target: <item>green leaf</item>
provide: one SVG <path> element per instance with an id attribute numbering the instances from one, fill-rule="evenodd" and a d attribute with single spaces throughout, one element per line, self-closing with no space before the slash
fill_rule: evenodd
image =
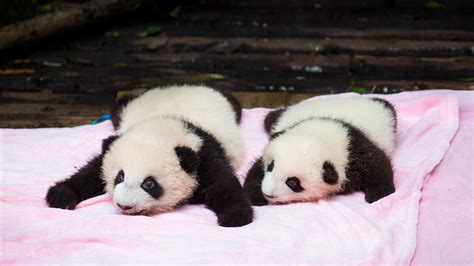
<path id="1" fill-rule="evenodd" d="M 368 89 L 367 89 L 363 87 L 351 87 L 350 86 L 349 91 L 361 94 L 366 94 L 368 93 Z"/>
<path id="2" fill-rule="evenodd" d="M 137 36 L 141 38 L 147 37 L 150 36 L 154 36 L 161 32 L 162 28 L 160 26 L 154 25 L 155 26 L 150 26 L 146 28 L 144 29 L 146 30 L 137 33 Z"/>
<path id="3" fill-rule="evenodd" d="M 45 14 L 50 13 L 54 11 L 54 7 L 50 4 L 44 4 L 39 6 L 38 6 L 37 10 L 39 14 Z"/>
<path id="4" fill-rule="evenodd" d="M 43 65 L 50 67 L 53 67 L 57 68 L 59 67 L 63 67 L 63 63 L 59 62 L 47 61 L 43 61 Z"/>
<path id="5" fill-rule="evenodd" d="M 467 77 L 469 78 L 465 78 L 459 79 L 460 81 L 473 82 L 474 82 L 474 77 Z"/>
<path id="6" fill-rule="evenodd" d="M 447 8 L 447 6 L 445 4 L 441 3 L 437 0 L 428 0 L 427 3 L 427 8 L 436 9 L 440 9 Z"/>
<path id="7" fill-rule="evenodd" d="M 128 67 L 128 64 L 124 63 L 116 63 L 115 62 L 114 67 L 118 69 L 122 69 Z"/>
<path id="8" fill-rule="evenodd" d="M 72 67 L 74 62 L 71 58 L 67 57 L 65 59 L 64 57 L 63 63 L 62 63 L 64 67 Z"/>
<path id="9" fill-rule="evenodd" d="M 107 31 L 105 34 L 105 36 L 110 37 L 118 37 L 122 34 L 118 31 Z"/>

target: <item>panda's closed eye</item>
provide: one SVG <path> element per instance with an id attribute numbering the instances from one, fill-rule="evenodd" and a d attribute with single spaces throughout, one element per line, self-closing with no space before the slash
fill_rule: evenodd
<path id="1" fill-rule="evenodd" d="M 287 186 L 292 190 L 295 192 L 300 192 L 304 190 L 302 186 L 301 185 L 299 178 L 295 177 L 289 177 L 286 181 Z"/>
<path id="2" fill-rule="evenodd" d="M 114 181 L 114 185 L 120 184 L 121 183 L 124 181 L 124 172 L 125 171 L 121 170 L 117 173 L 117 175 Z"/>
<path id="3" fill-rule="evenodd" d="M 274 160 L 270 161 L 272 162 L 267 166 L 267 172 L 272 172 L 272 171 L 274 167 Z"/>
<path id="4" fill-rule="evenodd" d="M 162 187 L 156 182 L 155 178 L 149 176 L 142 182 L 141 187 L 149 194 L 154 198 L 156 199 L 160 197 L 162 195 L 163 191 Z"/>

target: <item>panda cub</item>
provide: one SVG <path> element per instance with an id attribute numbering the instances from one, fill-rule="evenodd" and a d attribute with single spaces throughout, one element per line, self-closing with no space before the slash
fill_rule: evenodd
<path id="1" fill-rule="evenodd" d="M 153 89 L 138 97 L 123 99 L 112 113 L 112 119 L 117 135 L 109 137 L 103 141 L 101 154 L 96 156 L 83 167 L 70 177 L 57 183 L 48 190 L 46 201 L 50 207 L 72 209 L 81 201 L 107 192 L 112 196 L 114 202 L 123 214 L 134 214 L 151 215 L 169 211 L 185 203 L 203 203 L 217 214 L 219 225 L 229 227 L 243 226 L 251 222 L 254 217 L 250 202 L 244 192 L 234 172 L 243 160 L 243 145 L 238 126 L 241 116 L 241 106 L 235 98 L 204 86 L 173 86 Z"/>
<path id="2" fill-rule="evenodd" d="M 292 202 L 313 201 L 337 194 L 344 194 L 356 191 L 363 191 L 367 202 L 372 203 L 394 192 L 393 173 L 389 157 L 395 148 L 396 111 L 390 103 L 382 99 L 358 97 L 306 101 L 284 109 L 278 109 L 268 114 L 264 121 L 264 129 L 270 134 L 270 139 L 261 156 L 249 170 L 244 185 L 244 189 L 254 205 L 264 205 L 268 203 L 279 204 Z"/>

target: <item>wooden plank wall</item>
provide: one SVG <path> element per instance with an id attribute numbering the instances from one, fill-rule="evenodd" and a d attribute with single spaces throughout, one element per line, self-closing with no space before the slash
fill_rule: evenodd
<path id="1" fill-rule="evenodd" d="M 16 55 L 0 63 L 0 126 L 19 126 L 29 121 L 28 126 L 58 126 L 82 123 L 105 112 L 117 91 L 148 88 L 156 86 L 180 83 L 200 83 L 235 92 L 248 108 L 256 105 L 273 106 L 290 102 L 291 95 L 311 95 L 346 92 L 358 87 L 376 93 L 392 93 L 407 90 L 434 89 L 474 89 L 474 16 L 469 1 L 450 1 L 446 8 L 426 8 L 427 1 L 303 1 L 266 1 L 208 1 L 179 3 L 164 12 L 144 14 L 142 18 L 99 26 L 73 35 L 39 44 L 32 52 Z M 139 38 L 136 34 L 149 26 L 161 26 L 162 32 L 155 37 Z M 62 103 L 77 105 L 77 109 L 67 110 L 58 105 Z M 277 100 L 265 100 L 265 95 L 283 95 Z M 244 100 L 255 98 L 256 92 L 261 100 Z M 35 121 L 35 114 L 43 117 Z M 88 97 L 101 99 L 93 102 Z"/>

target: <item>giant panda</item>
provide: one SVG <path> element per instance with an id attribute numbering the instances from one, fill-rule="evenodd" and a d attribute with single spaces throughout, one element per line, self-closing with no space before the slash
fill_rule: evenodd
<path id="1" fill-rule="evenodd" d="M 219 225 L 229 227 L 242 226 L 252 222 L 253 214 L 250 202 L 233 171 L 242 163 L 243 147 L 239 127 L 241 108 L 237 100 L 231 96 L 204 86 L 193 86 L 186 85 L 151 89 L 141 96 L 122 99 L 112 113 L 112 121 L 117 133 L 103 141 L 101 154 L 96 156 L 70 177 L 57 183 L 49 189 L 46 199 L 48 205 L 55 208 L 72 209 L 81 201 L 107 192 L 113 197 L 113 201 L 122 213 L 132 215 L 152 215 L 169 211 L 185 203 L 203 203 L 216 213 Z"/>
<path id="2" fill-rule="evenodd" d="M 397 119 L 395 109 L 389 102 L 382 99 L 358 96 L 332 98 L 301 102 L 287 108 L 278 109 L 269 113 L 265 118 L 263 127 L 269 135 L 269 142 L 264 149 L 263 154 L 253 165 L 248 172 L 244 185 L 244 189 L 254 205 L 281 204 L 293 202 L 312 201 L 338 194 L 344 194 L 356 191 L 363 191 L 367 202 L 372 203 L 394 192 L 393 173 L 390 157 L 394 149 Z"/>

